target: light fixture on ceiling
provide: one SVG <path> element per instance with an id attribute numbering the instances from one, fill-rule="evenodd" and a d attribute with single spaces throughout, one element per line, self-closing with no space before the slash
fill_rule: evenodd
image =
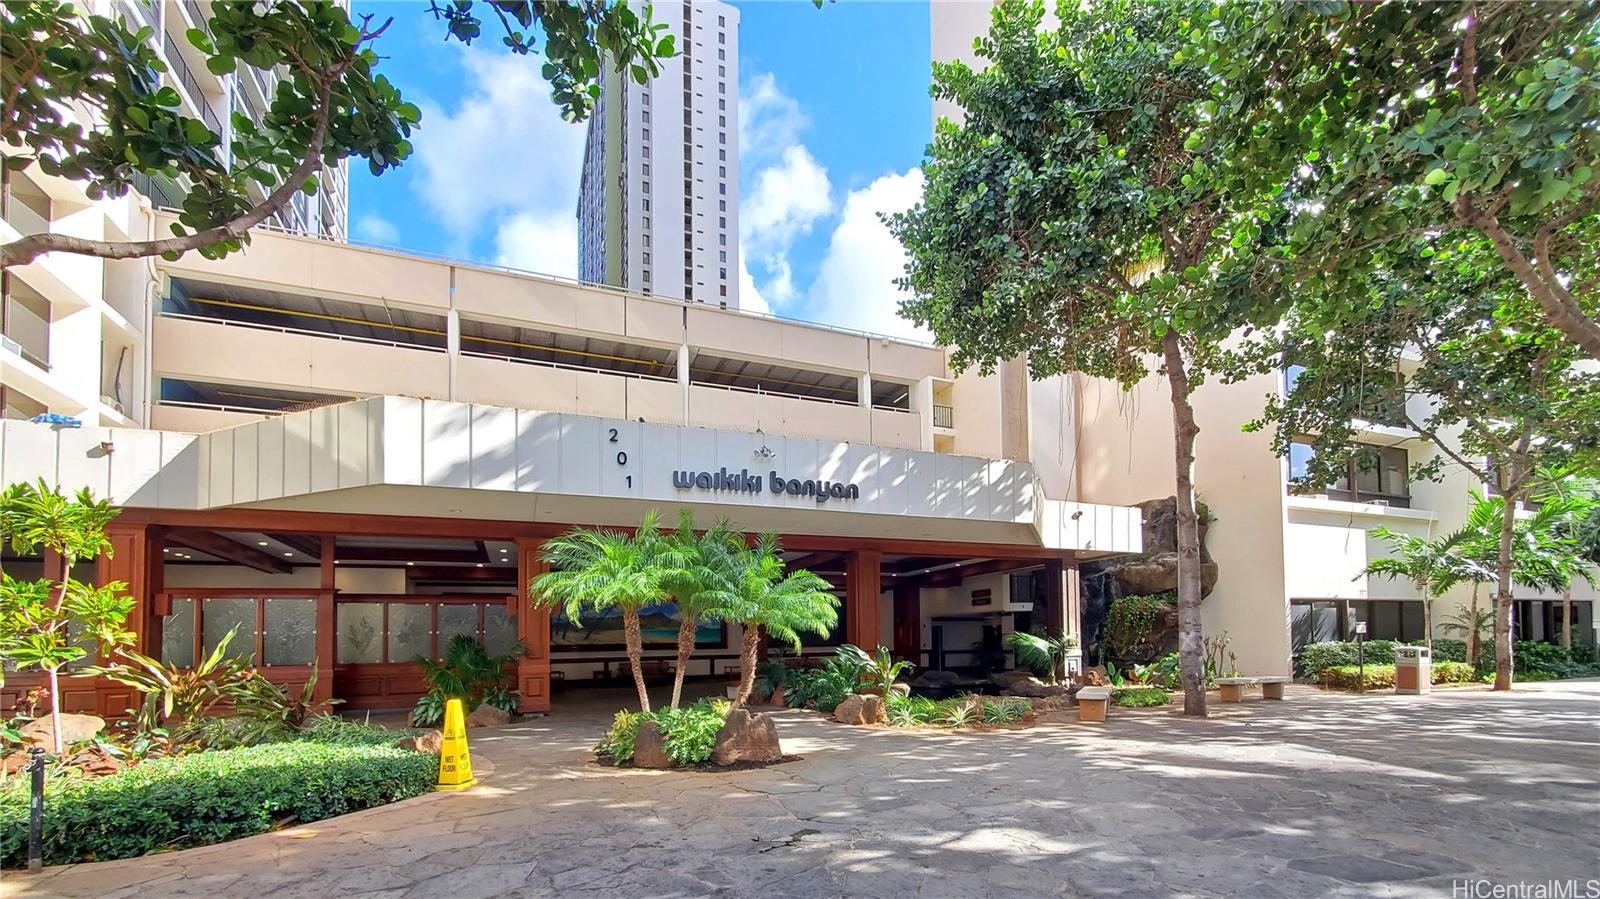
<path id="1" fill-rule="evenodd" d="M 770 460 L 776 457 L 777 452 L 768 446 L 763 438 L 762 444 L 754 450 L 754 456 L 766 460 Z M 761 428 L 757 428 L 756 434 L 764 437 L 764 433 Z"/>
<path id="2" fill-rule="evenodd" d="M 269 545 L 268 541 L 262 540 L 263 541 L 258 541 L 258 545 L 261 546 L 267 546 Z"/>
<path id="3" fill-rule="evenodd" d="M 406 564 L 408 566 L 413 566 L 415 565 L 414 561 L 407 561 Z"/>
<path id="4" fill-rule="evenodd" d="M 291 557 L 293 556 L 293 553 L 289 551 L 285 551 L 283 554 L 284 556 Z"/>

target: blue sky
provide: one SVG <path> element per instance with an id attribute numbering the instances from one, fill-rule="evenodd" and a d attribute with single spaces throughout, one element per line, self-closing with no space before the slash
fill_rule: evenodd
<path id="1" fill-rule="evenodd" d="M 787 316 L 907 336 L 923 336 L 895 315 L 895 278 L 904 258 L 876 214 L 905 208 L 920 196 L 919 162 L 931 130 L 928 85 L 929 14 L 926 2 L 839 2 L 818 9 L 807 0 L 736 3 L 740 9 L 741 239 L 749 275 L 742 289 L 744 305 Z M 418 2 L 354 2 L 354 13 L 395 20 L 377 46 L 385 59 L 380 68 L 424 113 L 411 160 L 378 179 L 352 165 L 351 227 L 356 240 L 564 275 L 576 274 L 576 199 L 584 129 L 558 117 L 533 59 L 511 57 L 491 39 L 469 48 L 442 41 L 443 30 Z"/>

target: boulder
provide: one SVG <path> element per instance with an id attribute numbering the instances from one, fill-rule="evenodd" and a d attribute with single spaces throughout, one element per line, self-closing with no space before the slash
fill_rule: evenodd
<path id="1" fill-rule="evenodd" d="M 1105 666 L 1097 665 L 1086 668 L 1082 675 L 1081 686 L 1103 686 L 1108 684 L 1107 676 Z"/>
<path id="2" fill-rule="evenodd" d="M 635 767 L 646 768 L 669 768 L 673 766 L 671 759 L 665 753 L 663 736 L 656 721 L 644 721 L 640 725 L 636 735 L 634 752 L 632 762 Z"/>
<path id="3" fill-rule="evenodd" d="M 781 759 L 782 753 L 776 729 L 771 717 L 763 713 L 753 713 L 743 708 L 735 708 L 730 711 L 717 735 L 711 759 L 713 764 L 721 766 L 750 762 L 759 763 L 775 762 Z"/>
<path id="4" fill-rule="evenodd" d="M 510 723 L 510 715 L 506 711 L 486 703 L 480 705 L 467 716 L 466 723 L 467 727 L 499 727 Z"/>
<path id="5" fill-rule="evenodd" d="M 1164 552 L 1126 562 L 1112 570 L 1112 576 L 1120 589 L 1118 594 L 1124 596 L 1148 595 L 1177 590 L 1178 556 L 1176 552 Z M 1202 597 L 1210 594 L 1216 583 L 1218 575 L 1218 565 L 1214 562 L 1203 561 L 1201 565 Z"/>
<path id="6" fill-rule="evenodd" d="M 427 754 L 437 754 L 441 752 L 443 739 L 441 731 L 436 729 L 420 735 L 408 736 L 397 741 L 396 745 L 400 748 Z"/>
<path id="7" fill-rule="evenodd" d="M 883 697 L 876 695 L 863 695 L 862 700 L 862 716 L 865 724 L 887 724 L 887 705 Z"/>
<path id="8" fill-rule="evenodd" d="M 63 747 L 93 739 L 97 735 L 106 727 L 105 719 L 96 716 L 70 713 L 61 713 L 60 720 Z M 26 724 L 20 729 L 25 742 L 44 746 L 48 749 L 53 747 L 54 726 L 50 715 L 45 715 Z"/>
<path id="9" fill-rule="evenodd" d="M 1073 698 L 1064 689 L 1061 693 L 1034 699 L 1031 703 L 1035 712 L 1040 714 L 1072 708 L 1075 704 Z"/>
<path id="10" fill-rule="evenodd" d="M 1048 684 L 1025 672 L 1002 672 L 993 679 L 1001 686 L 1003 694 L 1028 698 L 1037 698 L 1064 694 L 1068 692 L 1066 687 L 1054 684 Z M 1020 675 L 1022 676 L 1003 677 L 1006 675 Z"/>
<path id="11" fill-rule="evenodd" d="M 863 712 L 864 697 L 860 695 L 852 695 L 847 697 L 835 708 L 833 716 L 836 721 L 843 724 L 860 725 L 866 723 Z"/>
<path id="12" fill-rule="evenodd" d="M 912 681 L 910 686 L 917 688 L 933 688 L 948 687 L 960 682 L 960 676 L 952 672 L 937 670 L 927 670 L 916 676 Z"/>
<path id="13" fill-rule="evenodd" d="M 785 690 L 781 684 L 775 689 L 767 700 L 767 704 L 775 707 L 782 708 L 786 707 Z"/>

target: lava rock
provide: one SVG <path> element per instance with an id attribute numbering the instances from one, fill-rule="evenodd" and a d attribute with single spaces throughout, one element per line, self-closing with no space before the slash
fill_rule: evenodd
<path id="1" fill-rule="evenodd" d="M 635 767 L 660 769 L 673 767 L 673 763 L 666 753 L 664 747 L 664 737 L 657 722 L 653 721 L 645 721 L 640 724 L 636 737 L 632 762 Z"/>
<path id="2" fill-rule="evenodd" d="M 62 743 L 64 747 L 92 739 L 105 729 L 106 721 L 98 716 L 68 713 L 59 714 L 61 729 Z M 21 731 L 24 741 L 49 748 L 53 748 L 54 739 L 54 724 L 49 714 L 22 725 Z"/>
<path id="3" fill-rule="evenodd" d="M 497 707 L 484 703 L 467 716 L 466 723 L 468 727 L 499 727 L 510 723 L 510 714 Z"/>
<path id="4" fill-rule="evenodd" d="M 743 763 L 765 763 L 779 761 L 783 756 L 774 722 L 769 715 L 757 712 L 753 713 L 741 707 L 731 710 L 717 735 L 711 759 L 713 764 L 721 766 Z"/>
<path id="5" fill-rule="evenodd" d="M 400 748 L 427 754 L 437 754 L 441 752 L 443 739 L 441 731 L 436 729 L 420 735 L 408 736 L 397 741 L 396 745 Z"/>

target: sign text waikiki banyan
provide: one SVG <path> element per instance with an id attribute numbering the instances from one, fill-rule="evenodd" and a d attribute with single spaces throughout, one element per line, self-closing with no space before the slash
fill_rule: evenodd
<path id="1" fill-rule="evenodd" d="M 697 472 L 684 470 L 673 471 L 673 483 L 676 488 L 755 493 L 762 492 L 763 478 L 758 475 L 751 475 L 747 468 L 733 473 L 724 467 L 716 471 Z M 814 497 L 817 503 L 826 503 L 830 498 L 854 500 L 859 498 L 858 484 L 817 480 L 784 479 L 777 471 L 771 471 L 767 481 L 772 493 Z"/>

